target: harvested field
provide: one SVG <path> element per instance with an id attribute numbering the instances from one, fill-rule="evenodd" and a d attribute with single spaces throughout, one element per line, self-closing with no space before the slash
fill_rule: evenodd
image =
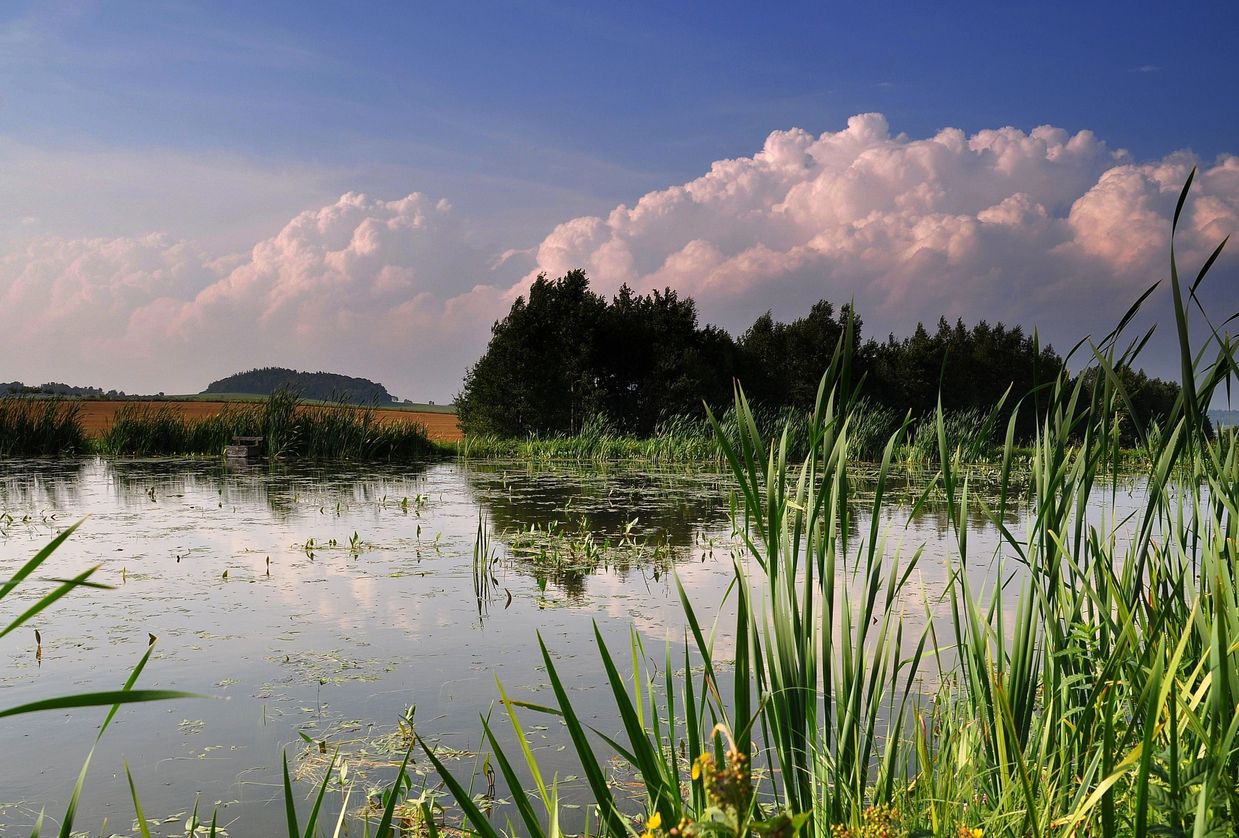
<path id="1" fill-rule="evenodd" d="M 190 419 L 200 419 L 217 414 L 229 405 L 240 406 L 237 402 L 223 401 L 161 399 L 148 401 L 136 400 L 80 400 L 82 424 L 88 436 L 95 438 L 102 436 L 111 425 L 116 412 L 125 406 L 136 405 L 151 408 L 169 408 Z M 375 408 L 374 412 L 378 420 L 385 423 L 419 423 L 425 426 L 430 439 L 439 442 L 456 442 L 462 438 L 456 414 L 443 412 L 427 412 L 389 408 Z M 315 405 L 305 405 L 302 410 L 315 410 Z"/>

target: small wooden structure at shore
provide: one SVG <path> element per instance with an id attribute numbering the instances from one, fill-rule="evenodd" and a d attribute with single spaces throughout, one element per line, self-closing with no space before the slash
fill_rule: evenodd
<path id="1" fill-rule="evenodd" d="M 262 456 L 264 438 L 260 436 L 234 436 L 230 445 L 224 447 L 224 456 L 229 459 L 249 459 Z"/>

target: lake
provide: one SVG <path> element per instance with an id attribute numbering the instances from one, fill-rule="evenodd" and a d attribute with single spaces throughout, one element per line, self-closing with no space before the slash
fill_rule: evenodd
<path id="1" fill-rule="evenodd" d="M 540 633 L 585 715 L 610 733 L 619 728 L 593 640 L 593 622 L 625 661 L 630 627 L 636 628 L 653 663 L 660 666 L 668 640 L 682 651 L 685 627 L 674 577 L 676 573 L 704 619 L 712 618 L 733 576 L 729 476 L 706 472 L 454 462 L 417 466 L 230 467 L 216 459 L 5 461 L 0 475 L 0 577 L 4 579 L 68 524 L 86 520 L 40 573 L 68 577 L 93 564 L 112 590 L 77 590 L 0 643 L 0 708 L 68 692 L 118 689 L 155 635 L 157 650 L 137 686 L 187 690 L 205 697 L 124 707 L 95 753 L 77 826 L 94 834 L 130 834 L 134 815 L 123 765 L 129 763 L 147 818 L 165 820 L 153 832 L 180 835 L 195 803 L 208 820 L 214 810 L 231 835 L 275 835 L 284 830 L 280 759 L 286 753 L 306 795 L 337 747 L 369 789 L 390 781 L 406 747 L 397 720 L 410 714 L 417 734 L 443 747 L 459 777 L 473 773 L 483 715 L 497 703 L 496 677 L 512 696 L 552 704 L 537 640 Z M 59 817 L 105 711 L 92 709 L 0 719 L 0 834 L 26 834 L 41 807 Z M 924 545 L 907 619 L 916 628 L 945 586 L 945 563 L 956 547 L 944 513 L 931 505 L 911 518 L 919 476 L 897 485 L 885 510 L 892 546 L 900 539 L 907 555 Z M 579 786 L 556 720 L 530 713 L 521 716 L 570 804 Z M 969 518 L 969 555 L 994 555 L 999 545 L 996 529 L 977 513 Z M 479 521 L 489 538 L 487 572 L 474 573 Z M 6 602 L 5 617 L 52 586 L 44 581 Z M 1136 508 L 1131 488 L 1120 490 L 1116 510 Z M 415 757 L 414 772 L 438 784 L 424 757 Z M 1007 524 L 1016 532 L 1026 511 L 1016 507 Z M 33 627 L 42 633 L 42 659 L 37 658 Z M 365 803 L 364 788 L 350 800 L 350 809 Z M 992 572 L 982 565 L 970 570 L 982 581 Z M 728 658 L 725 625 L 718 652 Z"/>

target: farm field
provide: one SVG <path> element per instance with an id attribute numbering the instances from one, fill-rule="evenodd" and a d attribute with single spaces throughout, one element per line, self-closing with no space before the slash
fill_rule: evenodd
<path id="1" fill-rule="evenodd" d="M 88 436 L 95 438 L 102 436 L 111 425 L 118 410 L 124 407 L 170 408 L 188 419 L 201 419 L 217 414 L 229 404 L 250 399 L 226 399 L 173 398 L 149 400 L 80 400 L 82 424 Z M 458 442 L 462 437 L 455 413 L 447 412 L 444 408 L 431 406 L 431 409 L 415 409 L 395 407 L 374 408 L 376 419 L 384 423 L 420 423 L 425 426 L 430 440 L 438 442 Z M 301 409 L 314 410 L 315 404 L 303 405 Z"/>

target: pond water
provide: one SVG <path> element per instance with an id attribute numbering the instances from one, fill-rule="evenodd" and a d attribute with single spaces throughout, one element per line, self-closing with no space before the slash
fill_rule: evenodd
<path id="1" fill-rule="evenodd" d="M 187 690 L 205 697 L 124 707 L 95 752 L 77 825 L 93 834 L 131 834 L 133 813 L 124 766 L 130 766 L 147 818 L 165 820 L 153 833 L 181 835 L 194 802 L 208 817 L 215 809 L 230 835 L 275 835 L 284 831 L 280 760 L 284 751 L 307 791 L 328 760 L 299 734 L 341 750 L 373 789 L 390 780 L 404 750 L 395 721 L 411 709 L 418 734 L 449 749 L 459 776 L 473 772 L 483 715 L 495 705 L 497 677 L 512 696 L 552 704 L 537 641 L 540 632 L 584 715 L 613 732 L 617 726 L 593 639 L 593 622 L 623 658 L 633 626 L 657 662 L 667 640 L 682 647 L 685 632 L 672 566 L 702 615 L 713 616 L 731 578 L 730 478 L 696 471 L 574 470 L 511 464 L 442 463 L 419 467 L 231 468 L 216 460 L 92 460 L 0 462 L 0 578 L 6 578 L 65 526 L 86 519 L 40 574 L 69 577 L 94 564 L 111 590 L 77 590 L 0 643 L 0 709 L 62 693 L 119 689 L 154 635 L 158 644 L 138 686 Z M 40 808 L 60 816 L 105 710 L 39 713 L 0 721 L 0 834 L 26 834 Z M 955 538 L 939 510 L 912 517 L 906 494 L 888 504 L 887 521 L 907 552 L 925 545 L 916 584 L 927 599 L 941 593 Z M 578 788 L 557 724 L 534 716 L 524 720 L 570 804 Z M 970 553 L 993 556 L 997 532 L 979 515 L 970 520 Z M 1 617 L 10 619 L 53 583 L 26 585 L 4 602 Z M 480 583 L 473 566 L 480 520 L 495 558 Z M 423 756 L 413 770 L 436 784 Z M 41 658 L 37 657 L 33 628 L 42 634 Z M 364 804 L 364 789 L 349 804 Z"/>

